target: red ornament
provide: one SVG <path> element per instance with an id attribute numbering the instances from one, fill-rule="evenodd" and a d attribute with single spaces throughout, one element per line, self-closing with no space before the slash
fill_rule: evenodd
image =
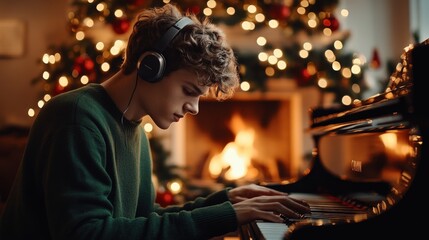
<path id="1" fill-rule="evenodd" d="M 200 6 L 196 5 L 192 5 L 194 6 L 190 6 L 187 10 L 189 10 L 187 11 L 196 15 L 198 15 L 201 11 L 201 10 Z"/>
<path id="2" fill-rule="evenodd" d="M 159 206 L 165 207 L 167 206 L 175 203 L 174 199 L 174 195 L 166 188 L 161 188 L 157 191 L 156 196 L 156 202 L 161 205 Z"/>
<path id="3" fill-rule="evenodd" d="M 377 49 L 375 48 L 373 49 L 372 58 L 370 64 L 370 65 L 373 69 L 377 69 L 380 68 L 381 64 L 381 62 L 379 54 Z"/>
<path id="4" fill-rule="evenodd" d="M 93 61 L 90 57 L 86 56 L 80 56 L 76 58 L 74 62 L 73 69 L 75 71 L 80 75 L 84 74 L 88 74 L 92 72 L 93 72 L 95 65 Z"/>
<path id="5" fill-rule="evenodd" d="M 309 86 L 307 85 L 311 84 L 311 76 L 307 68 L 302 68 L 304 69 L 299 70 L 297 74 L 296 79 L 298 86 Z"/>
<path id="6" fill-rule="evenodd" d="M 131 5 L 133 6 L 137 6 L 136 7 L 141 5 L 146 1 L 144 0 L 127 0 L 126 2 Z"/>
<path id="7" fill-rule="evenodd" d="M 85 75 L 89 78 L 89 82 L 95 82 L 97 78 L 97 73 L 95 70 L 95 65 L 94 61 L 88 56 L 86 55 L 82 55 L 77 57 L 74 61 L 73 70 L 73 76 L 76 77 L 80 76 Z"/>
<path id="8" fill-rule="evenodd" d="M 68 86 L 64 87 L 62 86 L 57 82 L 55 85 L 55 86 L 53 90 L 52 95 L 55 96 L 59 94 L 61 94 L 70 90 L 70 87 Z"/>
<path id="9" fill-rule="evenodd" d="M 340 26 L 340 24 L 338 20 L 335 16 L 330 16 L 328 17 L 323 19 L 322 23 L 324 27 L 329 28 L 334 32 L 338 30 Z"/>
<path id="10" fill-rule="evenodd" d="M 273 18 L 281 21 L 282 20 L 287 20 L 291 14 L 290 8 L 288 6 L 281 4 L 272 4 L 270 7 L 270 14 Z"/>
<path id="11" fill-rule="evenodd" d="M 129 30 L 130 26 L 130 21 L 127 19 L 116 19 L 112 24 L 113 29 L 115 33 L 119 34 L 123 34 L 127 32 Z"/>
<path id="12" fill-rule="evenodd" d="M 83 74 L 84 70 L 84 67 L 85 57 L 81 56 L 79 56 L 74 60 L 73 71 L 74 71 L 78 73 L 79 75 Z"/>

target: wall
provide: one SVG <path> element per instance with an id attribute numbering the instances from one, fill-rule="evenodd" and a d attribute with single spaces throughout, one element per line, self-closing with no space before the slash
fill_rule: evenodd
<path id="1" fill-rule="evenodd" d="M 419 37 L 419 42 L 423 41 L 429 38 L 429 23 L 429 14 L 427 14 L 429 10 L 429 1 L 425 0 L 410 0 L 410 3 L 411 27 L 413 34 L 415 31 Z"/>
<path id="2" fill-rule="evenodd" d="M 52 44 L 60 43 L 69 38 L 66 26 L 68 1 L 60 0 L 41 0 L 37 1 L 31 0 L 0 0 L 0 19 L 16 19 L 23 20 L 26 25 L 25 52 L 23 56 L 16 58 L 0 58 L 0 128 L 6 125 L 13 124 L 30 126 L 33 120 L 27 114 L 28 107 L 34 107 L 38 98 L 38 88 L 30 84 L 31 80 L 39 74 L 41 69 L 38 63 L 48 46 Z"/>
<path id="3" fill-rule="evenodd" d="M 389 76 L 387 68 L 387 61 L 392 60 L 396 63 L 403 51 L 403 48 L 412 42 L 410 26 L 410 21 L 409 0 L 380 0 L 376 1 L 366 0 L 341 0 L 340 5 L 338 9 L 344 8 L 348 9 L 350 13 L 347 18 L 341 19 L 343 28 L 350 30 L 351 35 L 346 44 L 346 48 L 356 51 L 364 55 L 369 62 L 371 60 L 373 50 L 377 48 L 381 61 L 381 68 L 377 69 L 368 69 L 366 78 L 367 84 L 373 89 L 365 94 L 365 98 L 384 90 L 385 86 L 380 86 L 379 82 L 386 79 Z"/>

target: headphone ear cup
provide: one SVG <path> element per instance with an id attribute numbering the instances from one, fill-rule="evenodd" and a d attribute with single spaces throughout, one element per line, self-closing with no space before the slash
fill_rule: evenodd
<path id="1" fill-rule="evenodd" d="M 138 62 L 137 71 L 138 76 L 142 79 L 149 82 L 156 82 L 160 80 L 163 76 L 165 69 L 166 62 L 164 56 L 161 54 L 157 52 L 149 51 L 150 52 L 145 52 L 140 58 Z"/>

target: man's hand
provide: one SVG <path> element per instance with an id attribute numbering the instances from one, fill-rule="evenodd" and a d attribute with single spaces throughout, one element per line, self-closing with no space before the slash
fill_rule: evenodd
<path id="1" fill-rule="evenodd" d="M 264 220 L 274 222 L 284 222 L 285 218 L 289 218 L 298 219 L 303 217 L 303 215 L 310 212 L 310 208 L 308 204 L 300 200 L 291 198 L 285 193 L 254 184 L 242 186 L 230 190 L 228 195 L 232 203 L 237 215 L 239 225 L 255 220 Z"/>

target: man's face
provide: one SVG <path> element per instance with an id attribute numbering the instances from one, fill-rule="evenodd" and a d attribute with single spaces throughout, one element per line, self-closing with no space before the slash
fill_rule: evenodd
<path id="1" fill-rule="evenodd" d="M 199 101 L 200 97 L 207 94 L 209 90 L 208 86 L 199 86 L 196 74 L 191 71 L 183 69 L 179 69 L 166 76 L 158 82 L 154 83 L 148 83 L 150 90 L 146 92 L 145 96 L 142 96 L 141 105 L 146 112 L 160 129 L 167 129 L 173 122 L 177 122 L 188 113 L 195 115 L 199 110 Z"/>

